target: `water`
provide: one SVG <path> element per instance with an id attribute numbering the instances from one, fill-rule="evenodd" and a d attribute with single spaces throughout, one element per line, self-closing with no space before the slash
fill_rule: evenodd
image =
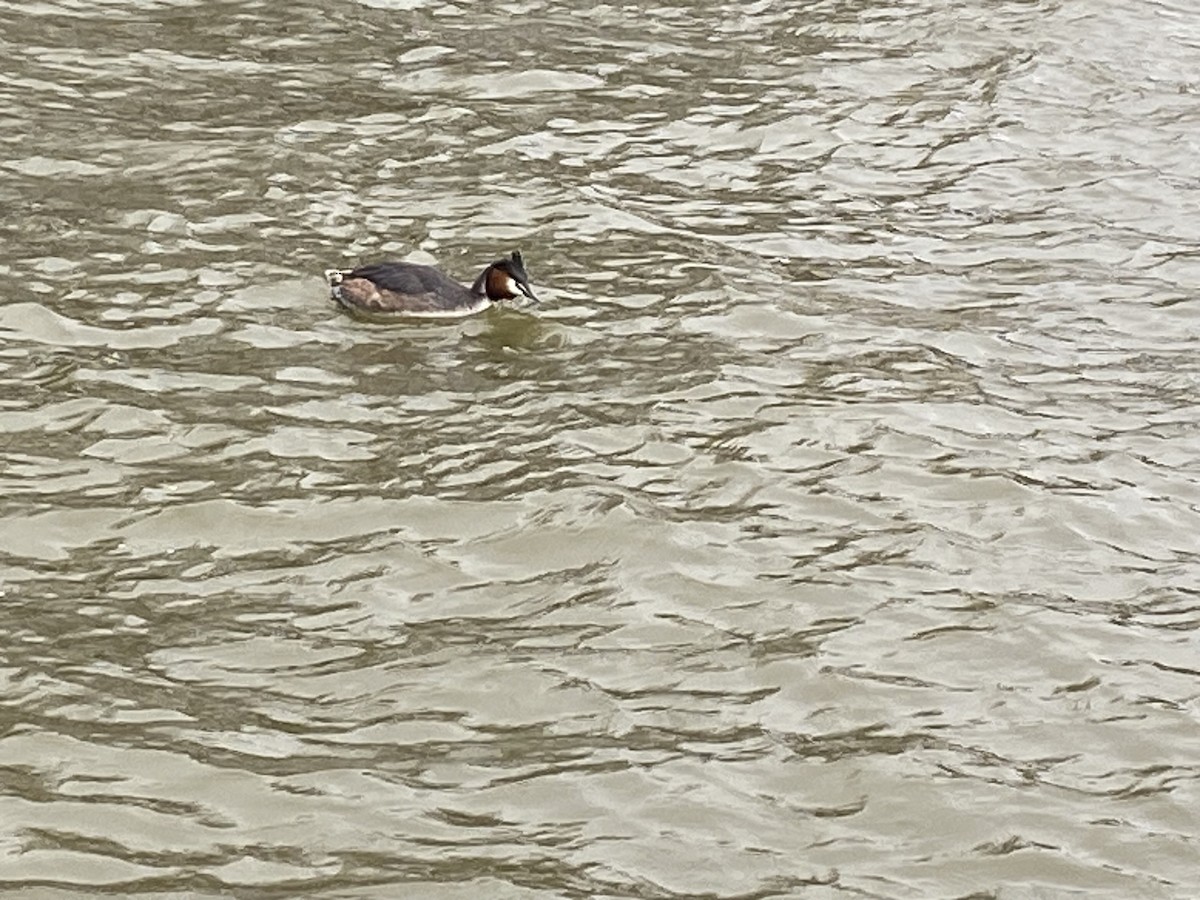
<path id="1" fill-rule="evenodd" d="M 0 275 L 0 497 L 0 886 L 23 897 L 604 898 L 1194 898 L 1200 890 L 1200 440 L 1197 286 L 1200 281 L 1200 14 L 1185 2 L 705 3 L 650 6 L 514 3 L 50 0 L 0 3 Z M 436 262 L 462 279 L 519 246 L 544 305 L 445 325 L 356 322 L 325 299 L 321 269 L 385 256 Z"/>

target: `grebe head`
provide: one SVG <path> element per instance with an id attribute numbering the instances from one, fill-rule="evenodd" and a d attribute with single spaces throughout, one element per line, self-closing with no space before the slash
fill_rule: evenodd
<path id="1" fill-rule="evenodd" d="M 513 251 L 510 256 L 495 261 L 488 266 L 480 280 L 488 298 L 493 301 L 510 300 L 522 295 L 533 302 L 540 302 L 533 291 L 519 251 Z"/>

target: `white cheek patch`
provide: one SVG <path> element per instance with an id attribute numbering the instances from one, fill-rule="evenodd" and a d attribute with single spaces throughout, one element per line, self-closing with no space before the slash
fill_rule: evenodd
<path id="1" fill-rule="evenodd" d="M 514 279 L 509 276 L 506 280 L 506 289 L 508 294 L 514 297 L 517 297 L 523 295 L 518 285 Z"/>

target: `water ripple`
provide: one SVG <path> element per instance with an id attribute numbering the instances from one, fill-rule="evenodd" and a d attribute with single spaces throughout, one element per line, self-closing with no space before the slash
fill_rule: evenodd
<path id="1" fill-rule="evenodd" d="M 884 8 L 862 2 L 569 8 L 533 0 L 488 10 L 414 0 L 274 6 L 251 2 L 48 0 L 3 8 L 0 157 L 6 295 L 1 305 L 0 706 L 0 884 L 26 893 L 478 897 L 1066 896 L 1188 898 L 1195 880 L 1200 469 L 1196 432 L 1200 182 L 1194 175 L 1199 18 L 1180 3 L 965 2 Z M 496 254 L 520 246 L 545 304 L 445 325 L 356 321 L 325 299 L 320 270 L 385 255 L 438 264 L 465 280 Z"/>

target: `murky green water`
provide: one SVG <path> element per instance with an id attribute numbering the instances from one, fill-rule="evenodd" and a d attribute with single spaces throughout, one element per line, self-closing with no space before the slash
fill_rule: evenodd
<path id="1" fill-rule="evenodd" d="M 1172 2 L 702 3 L 650 6 L 512 2 L 0 2 L 0 686 L 0 887 L 28 897 L 465 898 L 1194 898 L 1200 890 L 1200 311 L 1200 8 Z M 355 322 L 325 299 L 321 269 L 385 256 L 437 263 L 462 279 L 519 246 L 544 306 L 446 325 Z"/>

